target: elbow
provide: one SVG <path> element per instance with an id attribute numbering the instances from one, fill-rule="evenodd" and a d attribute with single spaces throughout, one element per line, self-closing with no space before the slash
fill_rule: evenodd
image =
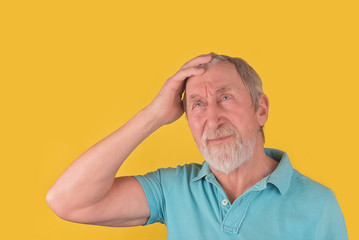
<path id="1" fill-rule="evenodd" d="M 65 204 L 61 202 L 61 197 L 57 196 L 56 195 L 52 189 L 50 189 L 46 195 L 46 201 L 51 210 L 59 217 L 65 220 L 69 221 L 66 216 L 67 215 L 66 212 Z"/>
<path id="2" fill-rule="evenodd" d="M 88 222 L 84 222 L 81 218 L 81 214 L 78 214 L 78 211 L 74 210 L 71 206 L 71 200 L 67 201 L 63 199 L 66 197 L 61 194 L 57 193 L 51 189 L 50 189 L 46 195 L 46 201 L 51 210 L 60 218 L 66 221 L 68 221 L 78 223 L 86 223 Z"/>
<path id="3" fill-rule="evenodd" d="M 47 192 L 46 197 L 46 201 L 48 205 L 51 209 L 52 210 L 54 211 L 56 205 L 55 202 L 56 198 L 55 198 L 53 193 L 51 189 Z"/>

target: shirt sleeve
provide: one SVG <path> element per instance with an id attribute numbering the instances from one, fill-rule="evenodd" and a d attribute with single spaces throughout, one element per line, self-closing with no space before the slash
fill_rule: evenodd
<path id="1" fill-rule="evenodd" d="M 323 206 L 322 211 L 320 218 L 316 227 L 314 238 L 316 240 L 347 240 L 348 238 L 346 226 L 344 219 L 344 217 L 336 198 L 333 192 L 331 190 L 329 196 Z"/>
<path id="2" fill-rule="evenodd" d="M 134 176 L 140 183 L 146 196 L 147 201 L 150 209 L 150 217 L 145 225 L 148 225 L 153 223 L 158 222 L 165 224 L 166 222 L 166 197 L 169 193 L 172 187 L 178 176 L 178 172 L 182 169 L 178 166 L 177 169 L 171 168 L 163 168 L 153 172 L 148 173 L 144 175 L 140 175 Z"/>

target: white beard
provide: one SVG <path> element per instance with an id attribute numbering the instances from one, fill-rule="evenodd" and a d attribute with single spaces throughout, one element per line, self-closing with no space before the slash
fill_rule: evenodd
<path id="1" fill-rule="evenodd" d="M 250 137 L 245 139 L 239 136 L 238 132 L 234 126 L 229 124 L 224 124 L 219 129 L 212 131 L 205 131 L 202 137 L 202 148 L 200 151 L 204 158 L 209 164 L 210 166 L 219 171 L 227 174 L 240 166 L 249 160 L 253 155 L 257 139 L 257 134 L 254 132 Z M 230 136 L 229 135 L 233 136 L 233 139 L 229 139 L 224 142 L 218 143 L 209 143 L 208 139 L 213 139 L 226 136 Z"/>

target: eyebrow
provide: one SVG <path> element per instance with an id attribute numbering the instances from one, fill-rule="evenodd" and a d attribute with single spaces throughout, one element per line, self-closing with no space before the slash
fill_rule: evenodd
<path id="1" fill-rule="evenodd" d="M 230 91 L 233 89 L 230 85 L 226 85 L 221 87 L 216 90 L 216 94 L 219 94 Z M 189 101 L 187 102 L 192 103 L 194 101 L 199 100 L 197 99 L 202 99 L 203 97 L 201 95 L 197 94 L 193 94 L 189 97 Z"/>
<path id="2" fill-rule="evenodd" d="M 217 95 L 219 93 L 228 92 L 226 91 L 231 91 L 233 89 L 230 85 L 226 85 L 216 90 Z"/>
<path id="3" fill-rule="evenodd" d="M 189 101 L 187 102 L 192 103 L 192 102 L 197 100 L 202 98 L 204 97 L 202 97 L 198 94 L 193 94 L 189 97 Z"/>

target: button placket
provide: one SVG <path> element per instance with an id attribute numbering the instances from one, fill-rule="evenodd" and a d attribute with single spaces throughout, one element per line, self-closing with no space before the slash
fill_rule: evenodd
<path id="1" fill-rule="evenodd" d="M 227 198 L 226 194 L 222 191 L 218 191 L 217 196 L 218 205 L 219 209 L 220 217 L 221 221 L 223 221 L 225 217 L 231 206 L 231 205 Z"/>
<path id="2" fill-rule="evenodd" d="M 223 232 L 224 231 L 233 234 L 238 234 L 240 228 L 250 204 L 254 196 L 254 192 L 250 192 L 246 194 L 246 195 L 235 201 L 229 210 L 225 215 L 221 227 Z"/>

